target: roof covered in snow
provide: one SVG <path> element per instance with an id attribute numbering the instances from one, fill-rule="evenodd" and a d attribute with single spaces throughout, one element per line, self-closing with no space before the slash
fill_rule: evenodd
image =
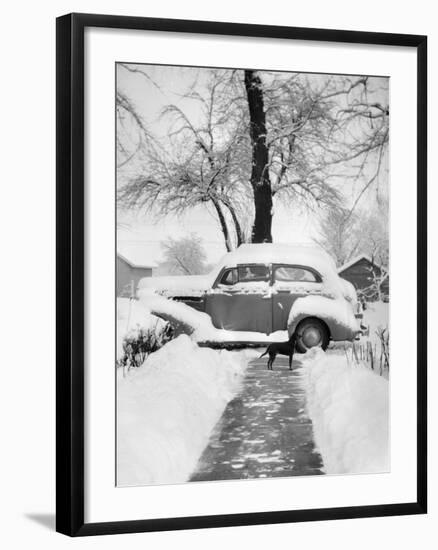
<path id="1" fill-rule="evenodd" d="M 306 244 L 301 245 L 293 244 L 294 245 L 284 244 L 263 243 L 261 244 L 243 244 L 233 251 L 225 255 L 221 262 L 223 266 L 229 267 L 233 267 L 240 264 L 267 263 L 282 263 L 302 265 L 312 267 L 321 272 L 332 271 L 336 271 L 335 263 L 331 257 L 321 248 L 317 246 Z"/>
<path id="2" fill-rule="evenodd" d="M 362 260 L 367 260 L 370 264 L 380 268 L 382 268 L 382 266 L 376 262 L 372 260 L 373 259 L 369 256 L 365 254 L 362 254 L 357 256 L 345 263 L 340 267 L 336 270 L 340 273 L 351 267 L 357 263 Z"/>
<path id="3" fill-rule="evenodd" d="M 128 252 L 124 251 L 124 253 L 117 251 L 117 256 L 134 268 L 154 268 L 158 266 L 155 263 L 147 259 L 144 253 L 140 250 L 135 250 L 135 249 Z"/>

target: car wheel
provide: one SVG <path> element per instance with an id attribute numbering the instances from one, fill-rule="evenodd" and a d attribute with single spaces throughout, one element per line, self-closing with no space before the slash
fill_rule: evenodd
<path id="1" fill-rule="evenodd" d="M 297 338 L 296 341 L 296 348 L 298 352 L 304 353 L 313 347 L 320 347 L 324 350 L 328 347 L 329 341 L 329 334 L 325 323 L 316 318 L 306 318 L 298 324 L 296 331 Z"/>

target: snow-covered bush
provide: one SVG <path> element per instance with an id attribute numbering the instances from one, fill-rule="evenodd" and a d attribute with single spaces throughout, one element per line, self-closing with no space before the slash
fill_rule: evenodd
<path id="1" fill-rule="evenodd" d="M 160 348 L 174 336 L 170 325 L 161 319 L 153 315 L 137 300 L 122 298 L 117 298 L 117 366 L 129 367 L 134 366 L 140 366 L 148 354 L 154 352 Z"/>
<path id="2" fill-rule="evenodd" d="M 173 338 L 173 330 L 169 323 L 159 323 L 157 318 L 156 324 L 145 328 L 138 325 L 127 333 L 123 339 L 123 355 L 119 362 L 120 366 L 134 367 L 139 367 L 144 361 L 149 354 L 155 352 Z"/>
<path id="3" fill-rule="evenodd" d="M 368 328 L 367 332 L 356 345 L 356 355 L 361 362 L 365 362 L 367 366 L 379 374 L 387 377 L 389 373 L 390 357 L 390 350 L 389 341 L 390 337 L 389 324 L 389 304 L 382 302 L 370 302 L 364 312 L 363 322 Z"/>
<path id="4" fill-rule="evenodd" d="M 358 341 L 348 342 L 331 342 L 330 349 L 344 351 L 349 361 L 356 364 L 361 364 L 378 374 L 386 378 L 389 378 L 390 352 L 390 347 L 389 342 L 390 338 L 389 323 L 389 304 L 382 302 L 370 302 L 364 310 L 361 324 L 367 328 L 363 330 Z"/>
<path id="5" fill-rule="evenodd" d="M 379 327 L 376 331 L 377 336 L 380 342 L 380 370 L 381 372 L 383 367 L 389 369 L 389 356 L 390 354 L 389 337 L 390 339 L 388 327 Z"/>

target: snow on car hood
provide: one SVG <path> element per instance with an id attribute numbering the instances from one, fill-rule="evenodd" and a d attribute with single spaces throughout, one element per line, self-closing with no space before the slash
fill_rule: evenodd
<path id="1" fill-rule="evenodd" d="M 210 288 L 214 281 L 214 274 L 208 274 L 206 275 L 174 276 L 150 277 L 142 278 L 139 282 L 138 287 L 138 291 L 141 291 L 145 289 L 151 289 L 167 296 L 200 296 Z"/>

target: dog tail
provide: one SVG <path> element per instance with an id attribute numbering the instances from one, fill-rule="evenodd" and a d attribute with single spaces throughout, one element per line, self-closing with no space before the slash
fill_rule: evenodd
<path id="1" fill-rule="evenodd" d="M 267 350 L 263 353 L 261 353 L 263 354 L 259 356 L 259 359 L 265 356 L 268 352 L 268 350 Z"/>

